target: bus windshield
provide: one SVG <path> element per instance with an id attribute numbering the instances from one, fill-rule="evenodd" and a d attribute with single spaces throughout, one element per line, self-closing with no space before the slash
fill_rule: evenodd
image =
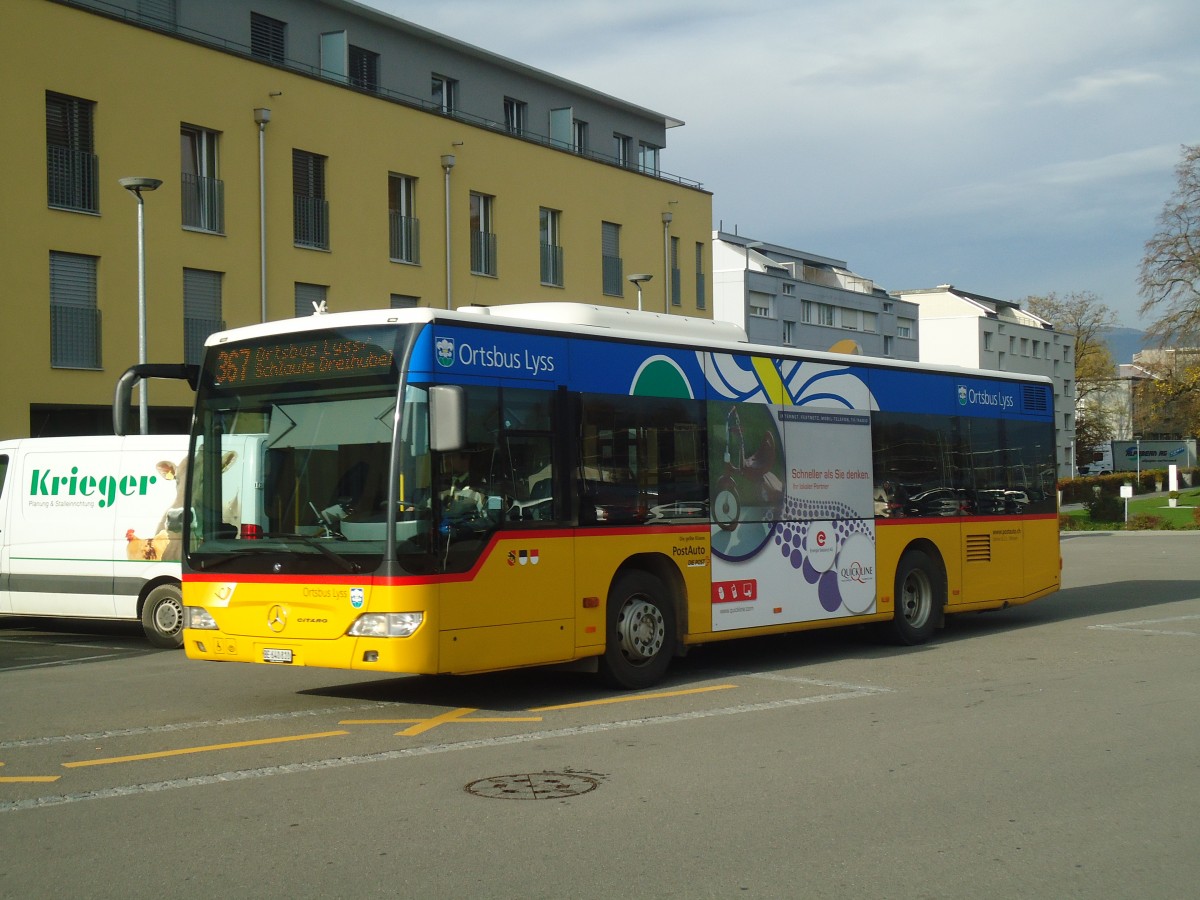
<path id="1" fill-rule="evenodd" d="M 278 336 L 209 349 L 198 399 L 195 443 L 189 473 L 188 565 L 197 569 L 310 573 L 368 573 L 376 570 L 387 556 L 390 524 L 396 552 L 411 570 L 423 571 L 429 548 L 429 458 L 426 390 L 415 388 L 401 390 L 398 364 L 410 332 L 405 326 L 307 333 L 293 340 Z M 399 439 L 396 466 L 392 468 L 394 435 Z"/>

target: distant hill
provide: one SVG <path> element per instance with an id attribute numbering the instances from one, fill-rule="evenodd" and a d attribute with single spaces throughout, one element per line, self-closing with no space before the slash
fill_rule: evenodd
<path id="1" fill-rule="evenodd" d="M 1143 331 L 1125 327 L 1117 327 L 1109 330 L 1104 337 L 1116 365 L 1127 364 L 1132 361 L 1133 354 L 1145 348 L 1146 344 L 1146 337 Z"/>

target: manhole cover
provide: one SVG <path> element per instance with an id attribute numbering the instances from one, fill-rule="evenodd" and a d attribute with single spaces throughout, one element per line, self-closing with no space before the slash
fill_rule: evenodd
<path id="1" fill-rule="evenodd" d="M 491 798 L 534 800 L 564 798 L 580 795 L 594 790 L 599 784 L 598 779 L 574 773 L 562 773 L 545 772 L 541 773 L 505 775 L 480 779 L 465 786 L 467 792 L 480 797 Z"/>

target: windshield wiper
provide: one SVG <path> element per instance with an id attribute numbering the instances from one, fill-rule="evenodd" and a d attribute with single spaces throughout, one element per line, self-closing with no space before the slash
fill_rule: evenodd
<path id="1" fill-rule="evenodd" d="M 337 564 L 348 572 L 355 573 L 361 571 L 361 566 L 332 550 L 319 540 L 309 536 L 291 532 L 267 532 L 262 535 L 262 539 L 280 539 L 298 542 L 316 550 Z"/>

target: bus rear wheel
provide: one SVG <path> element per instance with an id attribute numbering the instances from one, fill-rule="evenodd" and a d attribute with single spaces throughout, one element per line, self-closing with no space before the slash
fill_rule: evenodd
<path id="1" fill-rule="evenodd" d="M 152 589 L 145 600 L 141 615 L 142 624 L 149 641 L 153 646 L 164 649 L 179 649 L 182 645 L 182 635 L 184 616 L 181 588 L 174 584 L 161 584 Z"/>
<path id="2" fill-rule="evenodd" d="M 902 556 L 897 568 L 894 597 L 895 608 L 891 624 L 893 637 L 901 644 L 916 645 L 928 641 L 934 634 L 945 602 L 943 583 L 939 569 L 929 555 L 919 550 L 910 550 Z"/>
<path id="3" fill-rule="evenodd" d="M 600 665 L 601 674 L 610 685 L 627 689 L 637 689 L 647 687 L 659 681 L 665 673 L 675 649 L 676 637 L 674 608 L 663 585 L 657 578 L 644 572 L 633 571 L 620 576 L 610 591 L 607 608 L 606 649 Z"/>

